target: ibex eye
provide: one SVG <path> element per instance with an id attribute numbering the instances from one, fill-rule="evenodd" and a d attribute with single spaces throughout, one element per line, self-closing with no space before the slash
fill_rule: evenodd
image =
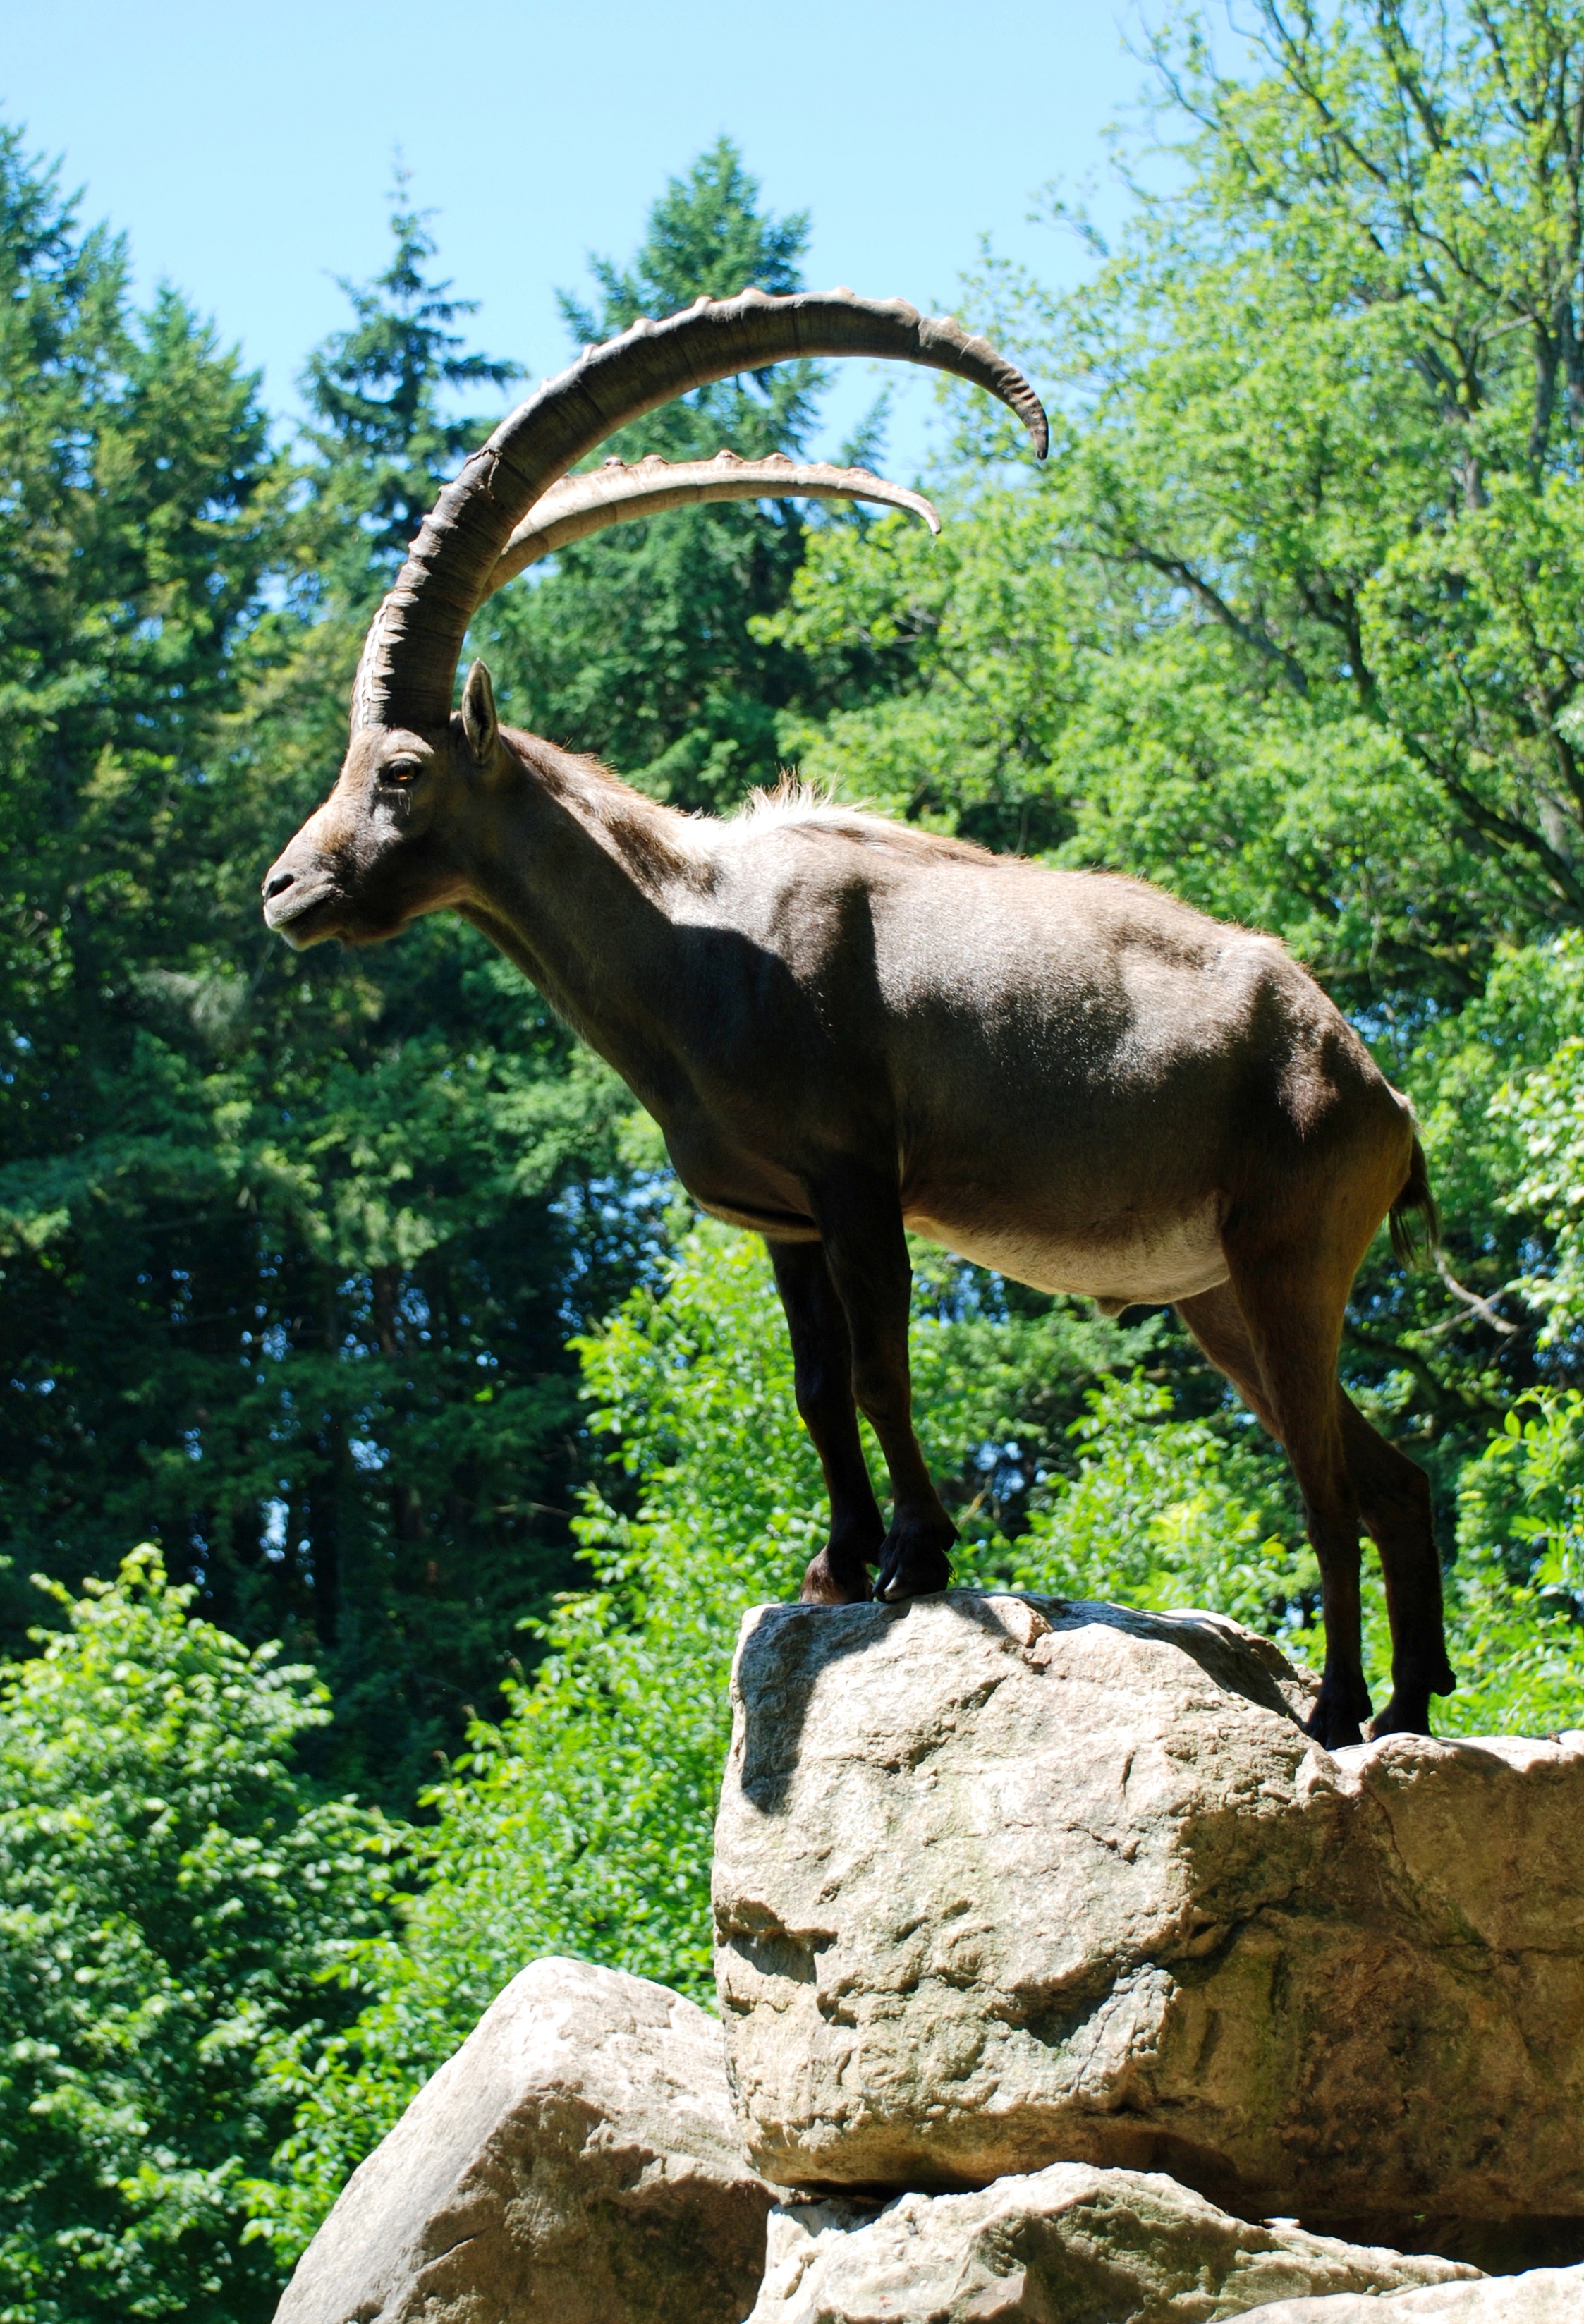
<path id="1" fill-rule="evenodd" d="M 401 760 L 390 763 L 381 769 L 380 775 L 382 780 L 398 785 L 410 785 L 421 772 L 420 763 L 412 760 Z"/>

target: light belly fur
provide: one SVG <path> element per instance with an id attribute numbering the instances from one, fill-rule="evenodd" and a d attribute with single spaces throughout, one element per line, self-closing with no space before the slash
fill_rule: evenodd
<path id="1" fill-rule="evenodd" d="M 1115 1221 L 1082 1240 L 1048 1238 L 1013 1226 L 966 1227 L 911 1212 L 906 1221 L 911 1230 L 959 1255 L 1038 1290 L 1089 1296 L 1112 1313 L 1131 1304 L 1167 1304 L 1197 1295 L 1228 1280 L 1229 1271 L 1220 1242 L 1215 1204 L 1211 1199 L 1190 1213 L 1119 1226 Z"/>

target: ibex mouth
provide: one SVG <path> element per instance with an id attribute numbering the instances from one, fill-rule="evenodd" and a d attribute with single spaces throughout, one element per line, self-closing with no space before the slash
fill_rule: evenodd
<path id="1" fill-rule="evenodd" d="M 329 909 L 339 901 L 333 881 L 323 878 L 309 884 L 288 875 L 274 874 L 267 884 L 262 910 L 267 926 L 295 949 L 302 949 L 336 931 L 327 924 Z"/>

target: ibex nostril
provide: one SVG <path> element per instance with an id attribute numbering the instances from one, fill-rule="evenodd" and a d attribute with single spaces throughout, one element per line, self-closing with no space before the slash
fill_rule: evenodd
<path id="1" fill-rule="evenodd" d="M 263 893 L 266 900 L 271 900 L 294 883 L 294 873 L 286 870 L 277 870 L 269 874 L 264 883 Z"/>

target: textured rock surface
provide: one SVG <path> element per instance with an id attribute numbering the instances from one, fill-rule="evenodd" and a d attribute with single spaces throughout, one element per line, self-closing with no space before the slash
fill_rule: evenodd
<path id="1" fill-rule="evenodd" d="M 896 1608 L 766 1608 L 748 1616 L 736 1665 L 734 1738 L 716 1833 L 717 1969 L 731 2062 L 752 2162 L 774 2181 L 803 2186 L 968 2187 L 1064 2159 L 1171 2172 L 1244 2217 L 1348 2218 L 1381 2242 L 1414 2213 L 1485 2218 L 1584 2213 L 1584 1738 L 1446 1744 L 1400 1737 L 1330 1756 L 1309 1743 L 1292 1714 L 1303 1686 L 1274 1648 L 1224 1621 L 962 1591 Z"/>
<path id="2" fill-rule="evenodd" d="M 1199 2324 L 1239 2315 L 1300 2293 L 1377 2292 L 1469 2278 L 1470 2269 L 1235 2219 L 1165 2176 L 1061 2163 L 1036 2174 L 1003 2178 L 979 2193 L 948 2196 L 906 2195 L 879 2213 L 840 2200 L 790 2207 L 771 2216 L 767 2277 L 750 2324 Z M 1357 2302 L 1377 2324 L 1386 2324 L 1377 2301 Z"/>
<path id="3" fill-rule="evenodd" d="M 351 2180 L 297 2269 L 277 2310 L 277 2324 L 740 2324 L 761 2281 L 769 2195 L 745 2166 L 729 2097 L 718 2024 L 695 2005 L 650 1981 L 554 1958 L 535 1962 L 516 1978 Z"/>
<path id="4" fill-rule="evenodd" d="M 1246 2324 L 1579 2324 L 1584 2316 L 1584 2267 L 1539 2270 L 1474 2284 L 1448 2284 L 1379 2301 L 1361 2296 L 1303 2297 L 1266 2305 L 1250 2313 Z"/>

